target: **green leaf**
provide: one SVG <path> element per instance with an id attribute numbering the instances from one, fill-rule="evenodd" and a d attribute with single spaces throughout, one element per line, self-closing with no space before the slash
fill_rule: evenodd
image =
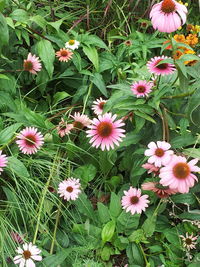
<path id="1" fill-rule="evenodd" d="M 135 231 L 128 237 L 128 239 L 130 242 L 134 242 L 139 243 L 146 240 L 143 229 L 139 229 Z"/>
<path id="2" fill-rule="evenodd" d="M 152 215 L 152 216 L 146 219 L 142 226 L 143 231 L 144 229 L 145 234 L 147 237 L 151 237 L 153 234 L 155 230 L 156 225 L 157 217 L 156 215 Z"/>
<path id="3" fill-rule="evenodd" d="M 120 214 L 122 211 L 121 205 L 121 201 L 120 197 L 113 192 L 112 191 L 111 196 L 109 210 L 110 214 L 112 217 L 117 218 Z"/>
<path id="4" fill-rule="evenodd" d="M 180 240 L 179 239 L 177 230 L 174 228 L 170 228 L 172 229 L 167 229 L 163 231 L 164 236 L 166 237 L 169 242 L 175 245 L 176 244 L 180 244 Z"/>
<path id="5" fill-rule="evenodd" d="M 0 79 L 10 80 L 9 77 L 3 74 L 0 74 Z"/>
<path id="6" fill-rule="evenodd" d="M 138 244 L 134 243 L 129 243 L 131 244 L 127 247 L 126 251 L 127 257 L 128 257 L 130 266 L 138 267 L 141 266 L 139 267 L 143 266 L 146 266 L 144 262 L 144 259 Z"/>
<path id="7" fill-rule="evenodd" d="M 117 158 L 117 153 L 114 151 L 113 150 L 109 151 L 101 151 L 100 149 L 99 154 L 99 163 L 101 171 L 105 174 L 109 172 L 112 168 L 114 165 Z"/>
<path id="8" fill-rule="evenodd" d="M 189 116 L 192 123 L 199 127 L 199 122 L 200 122 L 198 114 L 199 114 L 200 108 L 200 100 L 199 102 L 200 96 L 200 88 L 198 88 L 190 98 L 189 100 L 188 107 L 188 112 L 187 112 Z"/>
<path id="9" fill-rule="evenodd" d="M 7 0 L 0 0 L 0 12 L 2 12 L 5 7 Z"/>
<path id="10" fill-rule="evenodd" d="M 103 227 L 102 231 L 101 236 L 103 243 L 107 243 L 106 242 L 111 240 L 113 236 L 115 231 L 115 227 L 116 225 L 114 221 L 110 221 Z"/>
<path id="11" fill-rule="evenodd" d="M 101 222 L 103 223 L 107 223 L 110 219 L 110 215 L 109 212 L 108 207 L 103 204 L 104 203 L 98 202 L 97 204 L 99 217 Z"/>
<path id="12" fill-rule="evenodd" d="M 52 255 L 45 257 L 45 258 L 42 262 L 44 266 L 46 266 L 57 267 L 58 265 L 63 263 L 66 258 L 67 258 L 72 251 L 72 249 L 68 248 L 70 249 L 63 249 L 59 252 L 54 255 Z"/>
<path id="13" fill-rule="evenodd" d="M 84 214 L 85 215 L 91 219 L 94 220 L 95 218 L 95 216 L 91 202 L 88 200 L 86 194 L 82 193 L 79 196 L 79 197 L 74 203 L 77 207 L 80 213 Z"/>
<path id="14" fill-rule="evenodd" d="M 193 194 L 189 193 L 185 194 L 175 195 L 171 197 L 172 201 L 176 203 L 183 203 L 183 204 L 185 203 L 190 204 L 194 204 L 196 200 Z"/>
<path id="15" fill-rule="evenodd" d="M 54 22 L 48 22 L 48 25 L 52 26 L 55 30 L 56 29 L 57 32 L 59 32 L 61 24 L 63 23 L 63 19 L 59 19 L 61 20 L 58 20 Z"/>
<path id="16" fill-rule="evenodd" d="M 18 129 L 22 124 L 20 123 L 17 123 L 13 124 L 10 126 L 4 129 L 0 132 L 0 145 L 3 145 L 8 143 L 15 134 Z"/>
<path id="17" fill-rule="evenodd" d="M 27 23 L 29 19 L 29 16 L 27 12 L 23 9 L 16 9 L 11 13 L 10 17 L 14 20 L 18 22 Z"/>
<path id="18" fill-rule="evenodd" d="M 147 120 L 153 123 L 157 123 L 156 122 L 153 118 L 146 114 L 140 111 L 136 110 L 135 112 L 134 110 L 134 114 Z"/>
<path id="19" fill-rule="evenodd" d="M 56 92 L 56 94 L 54 94 L 53 99 L 53 105 L 56 105 L 61 101 L 69 97 L 70 96 L 67 92 L 63 91 L 59 92 Z"/>
<path id="20" fill-rule="evenodd" d="M 26 118 L 29 124 L 33 126 L 37 126 L 42 128 L 46 128 L 45 120 L 47 119 L 41 114 L 37 113 L 36 113 L 33 111 L 27 108 L 25 108 L 23 109 L 24 115 Z"/>
<path id="21" fill-rule="evenodd" d="M 102 75 L 98 73 L 94 73 L 94 77 L 91 78 L 91 80 L 96 86 L 104 96 L 108 97 L 108 96 L 104 80 L 103 81 L 103 77 Z"/>
<path id="22" fill-rule="evenodd" d="M 127 230 L 131 230 L 131 234 L 133 230 L 133 229 L 137 229 L 138 225 L 139 225 L 140 215 L 141 214 L 136 214 L 132 215 L 129 211 L 127 214 L 127 212 L 123 210 L 121 214 L 118 216 L 117 221 L 117 229 L 123 232 Z"/>
<path id="23" fill-rule="evenodd" d="M 99 60 L 98 53 L 95 47 L 90 47 L 92 46 L 86 47 L 88 46 L 83 46 L 83 51 L 88 58 L 93 64 L 97 72 L 99 71 Z"/>
<path id="24" fill-rule="evenodd" d="M 81 184 L 83 181 L 83 186 L 86 186 L 88 183 L 89 182 L 93 180 L 95 176 L 97 171 L 95 166 L 91 164 L 87 164 L 77 168 L 74 172 L 74 174 L 76 177 L 81 179 Z"/>
<path id="25" fill-rule="evenodd" d="M 38 15 L 31 17 L 30 20 L 37 24 L 39 26 L 43 29 L 45 29 L 45 28 L 47 24 L 46 20 L 41 16 L 39 15 Z"/>
<path id="26" fill-rule="evenodd" d="M 17 158 L 13 156 L 8 158 L 8 167 L 18 176 L 22 178 L 28 178 L 30 176 L 27 169 L 23 163 L 23 162 L 17 159 Z"/>
<path id="27" fill-rule="evenodd" d="M 54 63 L 55 56 L 55 52 L 52 45 L 50 41 L 46 40 L 43 39 L 37 43 L 37 49 L 39 56 L 43 62 L 46 69 L 48 73 L 50 78 L 51 78 L 53 73 L 54 67 L 53 63 Z"/>
<path id="28" fill-rule="evenodd" d="M 185 149 L 184 148 L 183 153 L 190 157 L 197 158 L 199 158 L 200 160 L 200 148 L 187 148 L 189 149 Z"/>
<path id="29" fill-rule="evenodd" d="M 3 46 L 8 44 L 9 38 L 9 33 L 7 24 L 6 20 L 2 14 L 1 12 L 0 15 L 0 34 L 1 32 L 0 37 L 0 51 Z"/>

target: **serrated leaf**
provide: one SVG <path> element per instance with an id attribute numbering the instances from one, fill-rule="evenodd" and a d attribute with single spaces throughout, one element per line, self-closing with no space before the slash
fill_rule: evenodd
<path id="1" fill-rule="evenodd" d="M 26 178 L 30 176 L 27 169 L 23 163 L 23 162 L 17 159 L 16 157 L 12 156 L 13 157 L 8 157 L 8 168 L 9 168 L 18 176 L 22 178 Z"/>
<path id="2" fill-rule="evenodd" d="M 4 129 L 0 132 L 0 145 L 3 145 L 9 142 L 14 135 L 15 133 L 22 124 L 20 123 L 17 123 L 13 124 L 10 126 Z"/>
<path id="3" fill-rule="evenodd" d="M 102 75 L 98 73 L 94 73 L 94 75 L 91 79 L 91 80 L 96 86 L 104 96 L 108 97 L 108 96 L 104 80 L 103 81 L 103 77 Z"/>
<path id="4" fill-rule="evenodd" d="M 8 29 L 7 22 L 3 15 L 0 12 L 0 34 L 1 32 L 0 37 L 0 51 L 3 46 L 8 44 L 9 38 L 9 33 Z"/>
<path id="5" fill-rule="evenodd" d="M 91 46 L 87 47 L 88 46 L 84 46 L 83 49 L 83 51 L 88 58 L 93 64 L 97 72 L 99 71 L 99 60 L 98 53 L 96 48 Z"/>
<path id="6" fill-rule="evenodd" d="M 46 40 L 43 39 L 37 43 L 37 49 L 39 56 L 43 62 L 46 69 L 48 73 L 50 78 L 51 78 L 53 73 L 54 67 L 53 63 L 54 63 L 55 56 L 55 52 L 52 45 L 50 41 Z"/>

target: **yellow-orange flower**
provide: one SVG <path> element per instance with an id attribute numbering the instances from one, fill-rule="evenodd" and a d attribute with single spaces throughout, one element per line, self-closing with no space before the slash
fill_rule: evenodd
<path id="1" fill-rule="evenodd" d="M 189 32 L 194 30 L 195 26 L 191 24 L 188 24 L 186 27 L 186 31 Z"/>
<path id="2" fill-rule="evenodd" d="M 178 60 L 184 53 L 179 50 L 178 50 L 174 52 L 173 57 L 174 60 Z"/>
<path id="3" fill-rule="evenodd" d="M 182 34 L 178 35 L 180 34 L 175 34 L 177 35 L 174 35 L 173 39 L 174 37 L 175 41 L 181 43 L 179 42 L 184 43 L 185 41 L 185 36 Z"/>
<path id="4" fill-rule="evenodd" d="M 187 60 L 189 61 L 184 61 L 185 66 L 186 65 L 190 65 L 190 66 L 194 65 L 197 61 L 198 60 Z M 195 54 L 195 51 L 187 49 L 188 50 L 184 53 L 187 54 Z"/>
<path id="5" fill-rule="evenodd" d="M 198 43 L 198 39 L 197 34 L 189 34 L 186 38 L 187 44 L 193 47 Z"/>

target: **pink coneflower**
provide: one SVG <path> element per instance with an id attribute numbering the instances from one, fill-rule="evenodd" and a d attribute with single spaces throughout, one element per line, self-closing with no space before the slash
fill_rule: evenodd
<path id="1" fill-rule="evenodd" d="M 30 53 L 29 53 L 27 58 L 28 59 L 24 60 L 24 64 L 23 66 L 25 71 L 28 71 L 33 74 L 37 74 L 37 71 L 38 73 L 41 69 L 42 68 L 39 58 L 34 55 L 33 55 Z"/>
<path id="2" fill-rule="evenodd" d="M 151 23 L 152 21 L 153 28 L 161 32 L 170 33 L 175 31 L 184 24 L 185 24 L 186 20 L 187 8 L 183 5 L 173 0 L 164 0 L 159 3 L 154 5 L 150 13 Z"/>
<path id="3" fill-rule="evenodd" d="M 70 199 L 72 200 L 76 200 L 81 192 L 80 188 L 81 186 L 79 179 L 72 178 L 68 178 L 70 179 L 65 180 L 59 184 L 58 190 L 58 194 L 66 200 L 69 201 Z"/>
<path id="4" fill-rule="evenodd" d="M 65 137 L 63 136 L 68 135 L 73 128 L 74 127 L 73 124 L 67 124 L 67 122 L 62 118 L 57 127 L 58 134 L 62 137 Z"/>
<path id="5" fill-rule="evenodd" d="M 35 153 L 40 149 L 44 142 L 44 138 L 42 134 L 39 131 L 38 133 L 38 129 L 33 127 L 26 127 L 25 129 L 20 132 L 17 136 L 18 140 L 15 142 L 17 143 L 20 150 L 25 154 L 33 154 Z"/>
<path id="6" fill-rule="evenodd" d="M 148 197 L 148 195 L 142 195 L 141 197 L 141 191 L 142 190 L 131 187 L 130 188 L 128 191 L 124 191 L 125 196 L 122 197 L 122 202 L 121 200 L 122 206 L 122 208 L 126 210 L 126 212 L 128 212 L 130 211 L 133 216 L 135 213 L 139 213 L 139 214 L 146 210 L 146 207 L 148 207 L 149 200 L 147 199 Z"/>
<path id="7" fill-rule="evenodd" d="M 178 193 L 177 192 L 177 191 L 173 189 L 171 189 L 167 186 L 164 186 L 162 185 L 158 182 L 147 182 L 141 185 L 141 186 L 143 190 L 152 191 L 160 198 L 166 198 L 170 195 Z"/>
<path id="8" fill-rule="evenodd" d="M 0 175 L 3 170 L 3 167 L 6 167 L 7 165 L 8 160 L 6 155 L 4 154 L 2 154 L 2 150 L 0 150 Z"/>
<path id="9" fill-rule="evenodd" d="M 155 167 L 162 167 L 160 166 L 165 165 L 171 160 L 171 156 L 174 152 L 171 150 L 169 150 L 171 146 L 170 144 L 164 141 L 158 141 L 155 143 L 156 142 L 151 142 L 148 144 L 148 148 L 150 149 L 145 150 L 145 156 L 150 156 L 150 159 L 149 157 L 148 162 L 155 165 Z"/>
<path id="10" fill-rule="evenodd" d="M 91 123 L 91 121 L 87 115 L 81 114 L 79 112 L 75 112 L 75 113 L 72 117 L 72 115 L 70 116 L 74 119 L 73 126 L 73 127 L 80 130 L 84 128 L 84 127 L 88 127 Z"/>
<path id="11" fill-rule="evenodd" d="M 159 175 L 159 168 L 154 165 L 155 164 L 146 163 L 142 165 L 143 168 L 147 170 L 148 170 L 148 174 L 151 173 L 153 173 L 154 177 L 155 175 Z"/>
<path id="12" fill-rule="evenodd" d="M 91 109 L 93 110 L 96 115 L 101 115 L 103 113 L 103 109 L 105 104 L 107 101 L 102 99 L 103 98 L 98 98 L 100 99 L 96 99 L 96 101 L 94 101 Z"/>
<path id="13" fill-rule="evenodd" d="M 19 264 L 20 267 L 34 267 L 36 266 L 34 262 L 35 261 L 42 261 L 42 256 L 38 255 L 41 253 L 41 250 L 39 249 L 34 245 L 32 245 L 32 243 L 27 244 L 26 242 L 24 245 L 23 243 L 23 249 L 19 247 L 16 250 L 16 252 L 20 255 L 18 255 L 14 257 L 14 262 L 15 264 Z"/>
<path id="14" fill-rule="evenodd" d="M 92 121 L 92 125 L 91 125 L 87 127 L 91 129 L 86 131 L 88 135 L 86 136 L 88 137 L 92 137 L 90 141 L 88 142 L 92 143 L 92 146 L 97 148 L 100 146 L 103 151 L 106 148 L 108 151 L 110 148 L 114 149 L 114 145 L 115 143 L 118 147 L 120 142 L 122 141 L 121 137 L 125 137 L 124 133 L 125 131 L 126 130 L 119 128 L 125 125 L 122 121 L 121 119 L 115 121 L 117 115 L 113 115 L 110 113 L 106 113 L 103 115 L 99 115 L 97 120 L 95 117 Z"/>
<path id="15" fill-rule="evenodd" d="M 161 178 L 160 183 L 165 186 L 169 186 L 169 188 L 174 189 L 181 193 L 187 193 L 189 192 L 189 188 L 194 186 L 195 180 L 198 181 L 197 177 L 193 174 L 190 172 L 200 172 L 200 168 L 195 165 L 198 161 L 198 159 L 194 159 L 187 163 L 187 161 L 185 157 L 173 155 L 169 163 L 164 167 L 160 169 L 160 172 L 159 177 Z"/>
<path id="16" fill-rule="evenodd" d="M 190 236 L 189 234 L 187 231 L 186 236 L 180 235 L 179 235 L 182 239 L 183 243 L 183 247 L 185 247 L 189 252 L 191 249 L 195 249 L 196 247 L 197 242 L 195 242 L 198 238 L 198 234 L 197 236 L 193 236 L 193 232 Z"/>
<path id="17" fill-rule="evenodd" d="M 147 62 L 147 67 L 149 71 L 150 72 L 157 75 L 167 75 L 172 74 L 175 70 L 175 65 L 170 63 L 162 63 L 163 60 L 170 59 L 172 59 L 166 56 L 157 57 L 151 58 L 151 60 Z"/>
<path id="18" fill-rule="evenodd" d="M 24 242 L 22 238 L 22 237 L 25 235 L 21 236 L 17 233 L 15 232 L 11 232 L 11 234 L 10 234 L 12 239 L 17 243 L 22 244 Z"/>
<path id="19" fill-rule="evenodd" d="M 72 58 L 73 52 L 68 49 L 63 48 L 61 49 L 60 50 L 56 52 L 56 57 L 58 57 L 59 61 L 67 62 Z"/>
<path id="20" fill-rule="evenodd" d="M 131 89 L 133 93 L 133 94 L 137 96 L 137 98 L 139 97 L 143 97 L 148 96 L 148 95 L 151 91 L 152 86 L 153 88 L 153 83 L 141 80 L 137 82 L 136 82 L 131 85 Z"/>

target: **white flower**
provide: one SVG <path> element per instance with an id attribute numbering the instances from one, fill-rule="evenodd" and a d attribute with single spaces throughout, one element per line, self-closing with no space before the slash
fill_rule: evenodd
<path id="1" fill-rule="evenodd" d="M 70 49 L 73 50 L 78 49 L 78 48 L 80 44 L 80 42 L 76 40 L 68 40 L 70 41 L 66 42 L 65 47 Z"/>
<path id="2" fill-rule="evenodd" d="M 32 243 L 27 244 L 26 242 L 24 245 L 23 243 L 23 249 L 19 247 L 16 250 L 16 252 L 20 255 L 15 256 L 14 258 L 14 262 L 15 264 L 19 264 L 19 267 L 25 267 L 23 266 L 30 267 L 35 267 L 35 264 L 33 260 L 37 261 L 41 261 L 42 260 L 42 256 L 38 255 L 41 253 L 41 250 L 39 249 L 34 245 L 32 245 Z"/>

